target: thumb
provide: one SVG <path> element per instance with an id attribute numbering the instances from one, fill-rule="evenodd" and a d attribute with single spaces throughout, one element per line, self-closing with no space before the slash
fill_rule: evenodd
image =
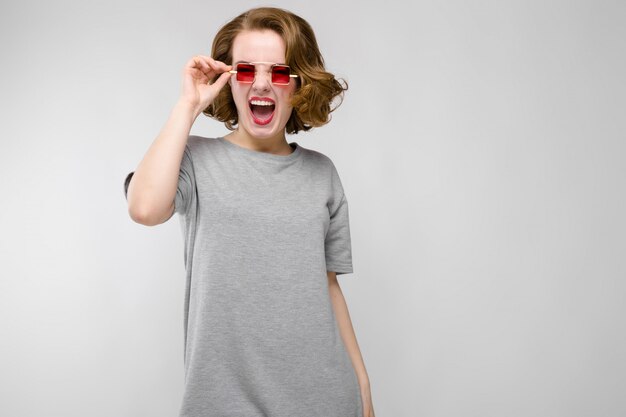
<path id="1" fill-rule="evenodd" d="M 218 92 L 219 91 L 225 86 L 229 79 L 232 74 L 228 72 L 223 72 L 220 76 L 212 85 L 216 87 Z"/>

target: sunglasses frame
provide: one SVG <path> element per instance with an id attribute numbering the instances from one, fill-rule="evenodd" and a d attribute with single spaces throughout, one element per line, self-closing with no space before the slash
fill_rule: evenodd
<path id="1" fill-rule="evenodd" d="M 278 66 L 280 67 L 284 67 L 288 68 L 290 73 L 289 76 L 291 78 L 296 78 L 299 76 L 296 74 L 291 74 L 291 67 L 288 65 L 269 62 L 263 62 L 257 61 L 259 62 L 239 62 L 233 65 L 236 68 L 239 64 L 250 65 L 254 66 L 255 71 L 254 78 L 250 81 L 242 81 L 237 79 L 238 82 L 247 83 L 253 83 L 256 79 L 256 75 L 257 71 L 256 64 L 272 64 L 270 71 L 271 74 L 273 74 L 274 67 Z M 272 76 L 271 83 L 274 85 L 289 85 L 289 82 L 285 83 L 275 83 Z M 238 70 L 230 70 L 229 72 L 232 74 L 237 74 Z"/>

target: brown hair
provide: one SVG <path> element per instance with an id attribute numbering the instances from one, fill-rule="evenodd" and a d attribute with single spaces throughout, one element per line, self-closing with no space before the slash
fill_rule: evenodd
<path id="1" fill-rule="evenodd" d="M 293 95 L 291 103 L 293 107 L 292 113 L 286 125 L 286 133 L 297 133 L 301 130 L 307 131 L 314 127 L 322 126 L 330 121 L 330 114 L 342 103 L 344 91 L 348 89 L 347 81 L 340 79 L 342 84 L 330 73 L 325 70 L 323 58 L 321 54 L 312 28 L 309 23 L 302 18 L 284 9 L 268 7 L 261 7 L 246 11 L 222 27 L 218 32 L 213 42 L 212 49 L 213 59 L 232 65 L 232 47 L 235 37 L 243 30 L 272 30 L 282 37 L 286 45 L 286 62 L 299 77 L 295 79 L 298 87 Z M 229 130 L 234 130 L 238 122 L 238 116 L 230 85 L 226 85 L 211 104 L 202 112 L 207 116 L 212 117 L 224 123 Z M 332 108 L 333 100 L 337 97 L 341 100 Z M 213 82 L 218 78 L 219 74 L 211 81 Z"/>

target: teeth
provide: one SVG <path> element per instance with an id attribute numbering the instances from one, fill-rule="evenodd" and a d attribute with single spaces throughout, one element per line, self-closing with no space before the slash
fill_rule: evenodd
<path id="1" fill-rule="evenodd" d="M 253 100 L 249 102 L 253 105 L 262 106 L 270 106 L 274 105 L 274 103 L 269 101 Z"/>

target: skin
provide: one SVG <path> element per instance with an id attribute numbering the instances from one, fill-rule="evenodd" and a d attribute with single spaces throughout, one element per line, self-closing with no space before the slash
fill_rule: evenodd
<path id="1" fill-rule="evenodd" d="M 236 144 L 257 151 L 285 155 L 293 151 L 285 137 L 285 127 L 292 110 L 290 99 L 296 87 L 294 79 L 286 86 L 271 85 L 269 66 L 261 67 L 253 84 L 240 83 L 228 72 L 232 66 L 203 55 L 197 55 L 187 62 L 184 69 L 181 96 L 172 111 L 168 120 L 136 170 L 128 190 L 129 212 L 132 219 L 141 224 L 152 226 L 166 222 L 174 214 L 174 198 L 176 192 L 181 159 L 191 127 L 198 116 L 214 99 L 222 88 L 229 82 L 238 110 L 239 122 L 237 130 L 224 137 Z M 346 302 L 334 272 L 327 272 L 329 295 L 340 333 L 358 378 L 363 405 L 363 417 L 375 417 L 372 403 L 369 380 L 351 321 Z M 273 31 L 242 31 L 235 39 L 233 46 L 233 61 L 285 63 L 285 44 L 281 37 Z M 276 114 L 268 125 L 262 126 L 255 124 L 249 112 L 248 99 L 253 96 L 270 97 L 276 101 Z M 207 82 L 219 74 L 219 78 L 213 85 Z"/>
<path id="2" fill-rule="evenodd" d="M 253 83 L 242 83 L 237 81 L 235 76 L 230 77 L 229 82 L 239 117 L 237 130 L 225 136 L 226 139 L 240 146 L 257 151 L 283 155 L 289 154 L 294 151 L 289 145 L 285 136 L 285 127 L 293 108 L 290 103 L 291 98 L 296 88 L 296 81 L 292 78 L 287 86 L 271 84 L 270 64 L 257 64 L 257 72 Z M 233 64 L 239 62 L 257 62 L 286 63 L 285 53 L 286 49 L 285 42 L 279 34 L 270 30 L 241 31 L 235 38 L 232 47 Z M 272 121 L 266 125 L 259 125 L 254 122 L 249 107 L 249 99 L 254 96 L 272 98 L 275 102 L 275 112 Z"/>
<path id="3" fill-rule="evenodd" d="M 258 151 L 286 155 L 293 151 L 286 140 L 285 127 L 292 111 L 290 100 L 296 88 L 296 82 L 293 78 L 288 86 L 272 85 L 268 64 L 259 64 L 254 83 L 239 83 L 234 76 L 230 77 L 229 82 L 238 113 L 239 121 L 237 130 L 224 138 L 241 146 Z M 334 271 L 327 273 L 329 294 L 341 336 L 356 372 L 362 396 L 364 417 L 375 417 L 372 401 L 369 379 L 356 338 L 346 302 Z M 247 62 L 259 62 L 286 63 L 285 53 L 286 49 L 284 41 L 280 35 L 271 30 L 255 31 L 242 31 L 235 38 L 232 49 L 233 64 L 240 61 Z M 271 97 L 276 103 L 274 119 L 267 125 L 259 125 L 255 123 L 250 113 L 248 101 L 251 96 L 264 97 Z"/>
<path id="4" fill-rule="evenodd" d="M 362 399 L 364 417 L 375 417 L 373 406 L 369 379 L 355 334 L 349 313 L 346 301 L 339 284 L 335 272 L 327 272 L 329 290 L 329 294 L 341 336 L 352 363 L 357 375 Z"/>

